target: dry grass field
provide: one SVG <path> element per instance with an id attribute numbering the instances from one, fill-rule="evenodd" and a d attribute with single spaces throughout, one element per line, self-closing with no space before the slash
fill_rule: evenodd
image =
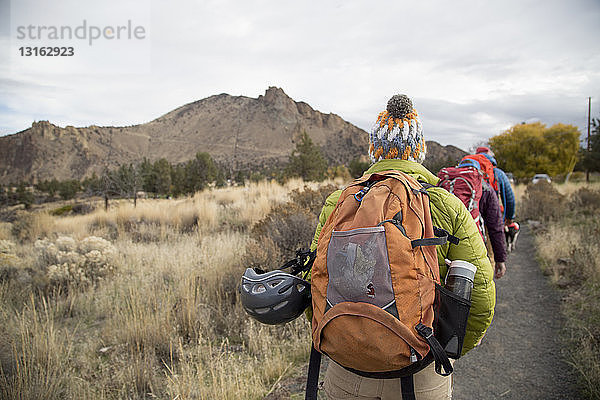
<path id="1" fill-rule="evenodd" d="M 209 190 L 180 200 L 143 200 L 135 207 L 125 200 L 106 211 L 100 209 L 84 215 L 51 216 L 48 212 L 22 213 L 11 223 L 0 223 L 0 399 L 56 399 L 65 398 L 106 399 L 168 398 L 175 399 L 261 399 L 296 364 L 307 359 L 310 349 L 309 323 L 302 318 L 284 326 L 264 326 L 248 318 L 237 301 L 237 284 L 244 270 L 264 246 L 263 239 L 275 246 L 256 226 L 269 230 L 269 212 L 274 208 L 289 207 L 292 195 L 295 208 L 300 199 L 320 203 L 332 186 L 321 188 L 295 180 L 283 185 L 265 182 L 242 187 Z M 313 211 L 297 208 L 305 214 L 312 232 L 317 221 Z M 294 237 L 309 246 L 311 231 L 307 237 Z M 279 248 L 278 258 L 282 259 L 288 254 Z"/>
<path id="2" fill-rule="evenodd" d="M 527 219 L 537 221 L 531 225 L 534 230 L 538 257 L 542 270 L 559 289 L 562 296 L 562 309 L 566 322 L 564 333 L 565 354 L 568 361 L 578 373 L 583 396 L 590 399 L 600 399 L 600 183 L 585 184 L 575 183 L 552 185 L 539 183 L 528 187 L 521 186 L 516 188 L 518 202 L 517 209 L 522 221 Z"/>
<path id="3" fill-rule="evenodd" d="M 0 399 L 130 399 L 153 398 L 186 399 L 262 399 L 278 382 L 308 358 L 310 346 L 309 323 L 303 318 L 280 327 L 263 326 L 248 318 L 237 300 L 237 284 L 246 266 L 259 265 L 274 268 L 302 245 L 308 246 L 323 199 L 339 182 L 306 185 L 298 180 L 282 185 L 264 182 L 243 187 L 207 190 L 190 198 L 171 200 L 140 200 L 136 208 L 128 201 L 115 202 L 107 212 L 100 208 L 83 215 L 51 216 L 51 210 L 32 212 L 19 211 L 11 223 L 0 223 Z M 539 261 L 549 278 L 564 290 L 569 355 L 591 397 L 599 399 L 600 353 L 600 295 L 600 185 L 570 184 L 516 188 L 520 220 L 533 219 L 541 222 L 536 234 Z"/>

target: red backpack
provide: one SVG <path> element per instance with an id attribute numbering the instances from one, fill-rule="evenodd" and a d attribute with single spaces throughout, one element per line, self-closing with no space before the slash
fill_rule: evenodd
<path id="1" fill-rule="evenodd" d="M 482 173 L 474 166 L 463 166 L 461 167 L 448 167 L 444 168 L 438 172 L 439 181 L 438 186 L 445 189 L 460 199 L 469 211 L 476 222 L 480 234 L 484 237 L 484 229 L 481 221 L 479 207 L 479 202 L 482 196 Z"/>
<path id="2" fill-rule="evenodd" d="M 470 159 L 479 162 L 484 179 L 488 182 L 495 192 L 497 197 L 501 212 L 504 212 L 504 207 L 498 186 L 498 182 L 495 178 L 494 170 L 494 166 L 491 162 L 484 154 L 480 153 L 481 154 L 470 155 L 464 156 L 461 162 L 466 159 Z"/>

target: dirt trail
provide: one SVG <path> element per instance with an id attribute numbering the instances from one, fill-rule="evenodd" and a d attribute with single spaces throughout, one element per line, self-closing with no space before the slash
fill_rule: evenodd
<path id="1" fill-rule="evenodd" d="M 497 295 L 497 302 L 494 320 L 481 345 L 456 362 L 454 400 L 491 399 L 559 399 L 563 400 L 578 399 L 574 375 L 562 359 L 559 338 L 561 323 L 559 294 L 548 284 L 548 279 L 544 277 L 535 259 L 535 251 L 531 233 L 527 227 L 523 226 L 516 249 L 509 257 L 507 264 L 507 274 L 501 279 L 496 281 Z"/>
<path id="2" fill-rule="evenodd" d="M 562 361 L 559 337 L 561 323 L 559 294 L 548 284 L 548 279 L 544 277 L 535 259 L 535 250 L 529 229 L 524 225 L 516 249 L 509 257 L 507 264 L 507 274 L 501 279 L 496 281 L 497 302 L 494 320 L 481 345 L 455 363 L 453 400 L 471 400 L 490 399 L 513 400 L 521 399 L 568 400 L 579 399 L 576 389 L 575 378 L 569 366 Z M 289 378 L 283 380 L 266 399 L 272 400 L 289 399 L 303 399 L 306 365 Z M 321 391 L 318 399 L 326 397 Z"/>

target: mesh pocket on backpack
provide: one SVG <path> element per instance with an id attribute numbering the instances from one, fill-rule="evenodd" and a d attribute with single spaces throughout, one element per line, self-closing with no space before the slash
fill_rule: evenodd
<path id="1" fill-rule="evenodd" d="M 461 355 L 464 339 L 466 332 L 466 328 L 471 302 L 458 296 L 440 285 L 436 284 L 436 323 L 434 332 L 435 336 L 450 358 L 458 359 Z"/>
<path id="2" fill-rule="evenodd" d="M 386 309 L 394 304 L 394 294 L 392 284 L 386 243 L 385 230 L 383 226 L 367 228 L 360 228 L 347 231 L 333 231 L 328 248 L 327 259 L 327 267 L 329 278 L 327 290 L 327 298 L 328 306 L 332 307 L 336 304 L 347 301 L 368 303 Z"/>

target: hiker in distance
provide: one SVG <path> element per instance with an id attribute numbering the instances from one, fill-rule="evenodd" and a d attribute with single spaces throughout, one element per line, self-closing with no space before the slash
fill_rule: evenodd
<path id="1" fill-rule="evenodd" d="M 476 197 L 480 197 L 478 204 L 478 215 L 474 217 L 483 239 L 489 238 L 488 255 L 492 264 L 495 268 L 495 278 L 498 279 L 502 278 L 506 272 L 507 249 L 504 228 L 503 210 L 501 208 L 497 194 L 490 184 L 484 179 L 481 173 L 481 166 L 479 161 L 465 157 L 459 164 L 456 169 L 449 168 L 450 171 L 455 170 L 471 175 L 475 175 L 474 179 L 478 179 L 478 185 L 475 186 Z M 465 191 L 458 192 L 456 190 L 452 192 L 462 200 L 464 205 L 468 205 L 468 200 L 464 195 Z M 438 176 L 444 180 L 444 173 L 446 168 L 441 170 Z M 454 187 L 456 187 L 463 182 L 457 181 Z M 492 168 L 491 162 L 487 164 Z M 484 158 L 481 162 L 485 162 Z M 467 172 L 469 169 L 471 173 Z"/>
<path id="2" fill-rule="evenodd" d="M 494 266 L 495 272 L 494 276 L 498 279 L 502 278 L 506 272 L 506 267 L 505 263 L 507 258 L 507 252 L 506 241 L 504 231 L 504 222 L 501 208 L 498 201 L 498 197 L 493 189 L 485 180 L 482 184 L 482 197 L 479 204 L 486 231 L 489 238 L 490 246 L 492 250 L 490 259 Z"/>
<path id="3" fill-rule="evenodd" d="M 471 303 L 462 350 L 463 355 L 480 343 L 492 320 L 496 298 L 496 292 L 493 279 L 494 271 L 487 256 L 486 247 L 471 215 L 458 198 L 437 185 L 439 179 L 421 164 L 425 158 L 426 146 L 421 123 L 410 99 L 404 95 L 396 95 L 389 100 L 386 108 L 379 116 L 369 135 L 369 155 L 373 164 L 363 175 L 391 173 L 406 174 L 413 178 L 411 182 L 421 186 L 420 192 L 426 191 L 425 201 L 429 206 L 424 206 L 434 226 L 443 229 L 461 240 L 457 244 L 447 243 L 440 246 L 419 245 L 423 255 L 427 251 L 432 251 L 434 267 L 443 283 L 447 271 L 446 260 L 463 260 L 477 266 L 471 296 Z M 449 376 L 442 376 L 436 373 L 438 361 L 434 362 L 412 376 L 412 381 L 405 385 L 402 378 L 387 379 L 366 377 L 353 372 L 333 361 L 329 363 L 325 378 L 324 387 L 329 399 L 447 399 L 452 397 L 453 379 Z M 311 248 L 317 251 L 317 257 L 312 269 L 313 293 L 313 342 L 317 323 L 330 306 L 328 296 L 325 308 L 319 305 L 321 294 L 317 286 L 319 258 L 326 257 L 329 266 L 326 244 L 320 241 L 329 241 L 334 232 L 328 234 L 328 219 L 334 210 L 339 214 L 342 191 L 338 190 L 327 197 L 321 212 Z M 402 304 L 395 303 L 396 308 L 389 312 L 402 322 L 402 315 L 409 313 L 404 307 L 418 307 L 420 303 Z M 367 297 L 374 297 L 377 293 L 370 284 L 367 288 Z M 363 194 L 366 201 L 370 194 L 373 199 L 385 190 Z M 420 357 L 411 347 L 411 362 Z M 361 353 L 363 349 L 348 347 L 347 351 Z M 365 255 L 357 251 L 356 260 Z M 421 227 L 417 226 L 412 232 L 421 232 Z M 405 218 L 411 213 L 408 205 Z M 403 225 L 393 224 L 404 231 Z M 395 227 L 390 227 L 390 232 L 394 232 Z M 422 311 L 422 320 L 426 312 Z M 324 339 L 320 343 L 322 349 Z"/>
<path id="4" fill-rule="evenodd" d="M 498 193 L 500 197 L 501 203 L 503 206 L 503 217 L 506 222 L 506 225 L 510 225 L 514 219 L 516 211 L 515 204 L 515 197 L 509 180 L 505 172 L 497 166 L 497 162 L 494 153 L 487 147 L 481 146 L 476 149 L 476 154 L 483 154 L 493 165 L 495 178 L 498 183 Z"/>

